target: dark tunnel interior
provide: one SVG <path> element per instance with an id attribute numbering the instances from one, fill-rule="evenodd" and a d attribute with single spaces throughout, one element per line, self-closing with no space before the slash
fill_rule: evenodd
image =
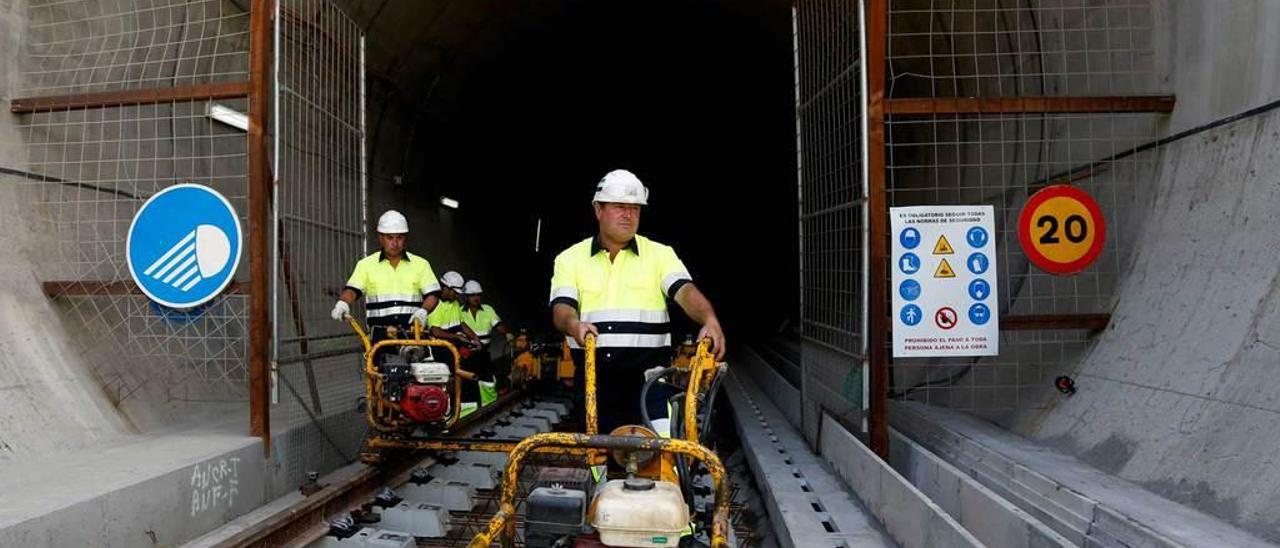
<path id="1" fill-rule="evenodd" d="M 430 82 L 411 83 L 420 93 L 434 93 L 427 114 L 417 119 L 405 157 L 404 199 L 433 201 L 447 195 L 463 205 L 449 216 L 455 241 L 445 244 L 477 258 L 486 292 L 500 295 L 501 314 L 517 326 L 542 334 L 551 330 L 546 304 L 553 257 L 562 249 L 595 233 L 595 223 L 590 204 L 595 183 L 609 170 L 623 168 L 635 172 L 650 189 L 650 205 L 643 212 L 640 233 L 673 246 L 716 307 L 730 340 L 770 333 L 795 323 L 799 298 L 795 115 L 790 10 L 783 3 L 699 0 L 690 2 L 643 2 L 547 1 L 521 4 L 516 14 L 494 15 L 501 27 L 475 54 L 447 66 Z M 673 313 L 677 339 L 696 330 L 681 313 Z"/>

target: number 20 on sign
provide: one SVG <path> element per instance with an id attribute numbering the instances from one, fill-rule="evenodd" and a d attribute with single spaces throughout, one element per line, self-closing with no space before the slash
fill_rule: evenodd
<path id="1" fill-rule="evenodd" d="M 1058 275 L 1068 275 L 1077 273 L 1089 266 L 1101 253 L 1105 240 L 1105 221 L 1095 200 L 1081 189 L 1068 185 L 1053 185 L 1040 190 L 1030 197 L 1019 218 L 1019 237 L 1022 247 L 1033 264 L 1045 271 Z"/>

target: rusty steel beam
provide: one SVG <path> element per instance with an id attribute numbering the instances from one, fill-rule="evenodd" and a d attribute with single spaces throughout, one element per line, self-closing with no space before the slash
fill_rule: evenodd
<path id="1" fill-rule="evenodd" d="M 263 289 L 269 287 L 269 220 L 271 180 L 266 134 L 270 94 L 270 79 L 271 9 L 274 0 L 252 0 L 250 12 L 250 65 L 248 151 L 248 207 L 250 284 Z M 250 426 L 251 435 L 262 437 L 265 454 L 270 455 L 270 422 L 269 418 L 270 388 L 268 363 L 270 330 L 267 290 L 259 290 L 251 294 L 249 310 L 249 374 Z"/>
<path id="2" fill-rule="evenodd" d="M 46 281 L 42 283 L 42 291 L 49 298 L 88 296 L 103 296 L 144 295 L 134 281 Z M 239 295 L 250 294 L 249 284 L 233 281 L 224 290 L 223 294 L 235 294 Z"/>
<path id="3" fill-rule="evenodd" d="M 887 417 L 889 384 L 888 311 L 888 241 L 888 208 L 886 192 L 887 167 L 885 146 L 886 106 L 885 88 L 887 63 L 886 58 L 887 0 L 869 0 L 865 5 L 867 98 L 868 152 L 867 158 L 869 179 L 868 209 L 870 234 L 869 292 L 867 297 L 869 320 L 867 346 L 870 374 L 869 446 L 876 454 L 887 461 L 889 456 L 889 439 Z"/>
<path id="4" fill-rule="evenodd" d="M 244 81 L 191 85 L 161 88 L 138 89 L 52 96 L 15 98 L 11 100 L 10 111 L 16 114 L 98 108 L 128 105 L 199 101 L 247 97 L 250 91 L 250 82 Z"/>
<path id="5" fill-rule="evenodd" d="M 1060 314 L 1038 315 L 1023 315 L 1007 316 L 1000 319 L 1000 330 L 1005 331 L 1063 330 L 1083 330 L 1092 333 L 1100 332 L 1108 326 L 1112 315 L 1103 313 L 1104 314 Z"/>
<path id="6" fill-rule="evenodd" d="M 1032 114 L 1051 113 L 1170 113 L 1175 105 L 1175 96 L 1101 96 L 1079 97 L 1026 96 L 1022 97 L 941 97 L 895 98 L 887 100 L 885 107 L 886 113 L 895 115 L 1025 113 Z"/>

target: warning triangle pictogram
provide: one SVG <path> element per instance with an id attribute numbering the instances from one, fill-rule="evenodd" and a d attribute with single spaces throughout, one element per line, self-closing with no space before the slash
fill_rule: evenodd
<path id="1" fill-rule="evenodd" d="M 935 271 L 934 276 L 936 278 L 953 278 L 957 276 L 945 258 L 944 258 Z"/>
<path id="2" fill-rule="evenodd" d="M 945 236 L 946 235 L 941 235 L 934 248 L 933 253 L 935 255 L 944 255 L 953 254 L 954 251 L 951 245 Z"/>

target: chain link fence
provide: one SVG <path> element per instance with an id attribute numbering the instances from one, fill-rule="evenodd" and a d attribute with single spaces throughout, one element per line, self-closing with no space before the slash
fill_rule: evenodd
<path id="1" fill-rule="evenodd" d="M 1131 256 L 1133 234 L 1159 149 L 1140 149 L 1155 139 L 1163 117 L 1154 113 L 1063 112 L 1047 113 L 939 113 L 890 115 L 886 127 L 889 206 L 983 204 L 994 206 L 999 274 L 999 312 L 1002 318 L 1109 313 L 1116 297 L 1116 285 Z M 900 0 L 889 3 L 887 92 L 893 98 L 1119 97 L 1152 94 L 1158 90 L 1152 59 L 1152 5 L 1143 0 Z M 1068 371 L 1089 348 L 1092 335 L 1087 329 L 1005 330 L 1001 332 L 1000 356 L 980 358 L 895 359 L 892 366 L 893 395 L 975 412 L 996 419 L 1009 419 L 1051 404 L 1053 378 Z M 1049 184 L 1070 184 L 1085 190 L 1099 202 L 1109 231 L 1103 254 L 1086 270 L 1069 278 L 1052 275 L 1030 265 L 1017 236 L 1018 215 L 1030 195 Z"/>
<path id="2" fill-rule="evenodd" d="M 133 216 L 148 196 L 177 183 L 198 183 L 217 189 L 241 212 L 246 210 L 247 151 L 244 131 L 213 120 L 208 113 L 215 104 L 245 113 L 246 100 L 134 101 L 123 99 L 83 108 L 71 107 L 40 110 L 20 116 L 20 127 L 26 146 L 22 197 L 46 241 L 47 253 L 37 267 L 46 293 L 55 300 L 94 375 L 116 405 L 147 394 L 154 401 L 240 401 L 246 397 L 247 297 L 237 290 L 247 274 L 240 268 L 230 291 L 195 309 L 179 311 L 153 304 L 131 284 L 125 257 L 126 236 Z M 248 79 L 248 15 L 230 2 L 215 0 L 180 1 L 30 0 L 28 7 L 30 23 L 25 43 L 21 96 L 32 98 L 160 89 L 243 81 Z"/>

